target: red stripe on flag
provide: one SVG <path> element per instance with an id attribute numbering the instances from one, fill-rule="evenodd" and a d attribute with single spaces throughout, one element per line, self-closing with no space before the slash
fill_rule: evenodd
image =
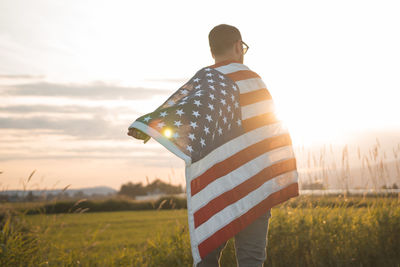
<path id="1" fill-rule="evenodd" d="M 280 147 L 291 145 L 291 140 L 289 134 L 284 134 L 282 135 L 276 136 L 268 138 L 249 146 L 233 155 L 218 163 L 214 165 L 202 174 L 191 181 L 191 195 L 193 196 L 204 188 L 209 184 L 215 180 L 227 174 L 249 161 L 267 152 Z"/>
<path id="2" fill-rule="evenodd" d="M 296 162 L 294 158 L 292 158 L 287 160 L 279 162 L 264 169 L 252 177 L 251 177 L 241 184 L 230 190 L 220 195 L 212 200 L 194 213 L 194 218 L 195 228 L 196 228 L 203 223 L 223 209 L 241 199 L 262 185 L 269 180 L 277 176 L 290 171 L 296 170 Z"/>
<path id="3" fill-rule="evenodd" d="M 260 78 L 260 76 L 256 73 L 252 71 L 248 70 L 240 70 L 242 71 L 238 71 L 227 74 L 225 75 L 227 76 L 232 80 L 235 82 L 242 80 L 244 80 L 254 78 Z"/>
<path id="4" fill-rule="evenodd" d="M 270 113 L 265 113 L 260 115 L 254 116 L 248 119 L 243 120 L 242 123 L 243 128 L 245 132 L 249 132 L 255 129 L 260 127 L 278 122 L 278 120 L 273 112 L 268 112 Z"/>
<path id="5" fill-rule="evenodd" d="M 246 105 L 253 104 L 260 101 L 271 100 L 272 98 L 270 94 L 266 88 L 261 89 L 255 90 L 254 91 L 242 94 L 240 94 L 240 106 L 244 106 Z"/>
<path id="6" fill-rule="evenodd" d="M 238 218 L 234 220 L 216 232 L 211 236 L 198 245 L 199 252 L 201 258 L 204 258 L 207 254 L 215 249 L 223 243 L 228 240 L 254 221 L 256 219 L 265 213 L 274 206 L 279 204 L 287 200 L 292 197 L 295 197 L 299 195 L 298 190 L 298 183 L 293 183 L 283 189 L 272 194 Z"/>

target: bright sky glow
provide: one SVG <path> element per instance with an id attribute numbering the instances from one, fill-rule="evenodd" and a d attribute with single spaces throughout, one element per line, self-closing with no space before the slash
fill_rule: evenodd
<path id="1" fill-rule="evenodd" d="M 144 181 L 146 175 L 167 177 L 175 167 L 182 174 L 183 164 L 152 140 L 146 144 L 126 137 L 126 127 L 139 116 L 152 111 L 202 67 L 213 64 L 208 45 L 208 33 L 216 24 L 225 23 L 235 25 L 241 30 L 243 40 L 251 47 L 245 57 L 245 64 L 262 76 L 273 97 L 280 117 L 290 130 L 295 146 L 308 146 L 327 143 L 341 143 L 348 134 L 375 131 L 400 131 L 400 95 L 400 34 L 400 3 L 396 1 L 316 1 L 180 1 L 100 1 L 2 0 L 0 6 L 0 169 L 3 173 L 0 177 L 2 186 L 14 188 L 20 187 L 19 180 L 27 176 L 35 168 L 46 177 L 44 183 L 51 184 L 58 179 L 75 187 L 104 184 L 117 188 L 128 179 Z M 88 168 L 75 163 L 82 157 L 86 158 Z M 113 165 L 105 165 L 107 157 L 113 159 Z M 65 174 L 62 166 L 70 165 L 69 173 Z M 31 87 L 40 82 L 42 87 Z"/>

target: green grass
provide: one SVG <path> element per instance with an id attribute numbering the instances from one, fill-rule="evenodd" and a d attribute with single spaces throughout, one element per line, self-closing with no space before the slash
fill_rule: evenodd
<path id="1" fill-rule="evenodd" d="M 6 216 L 3 223 L 0 239 L 0 266 L 191 266 L 192 262 L 186 210 L 153 210 L 147 211 L 100 212 L 89 213 L 22 215 Z M 269 226 L 266 266 L 400 266 L 400 202 L 398 198 L 326 198 L 301 196 L 273 208 Z M 235 266 L 234 245 L 232 239 L 224 251 L 221 262 L 223 266 Z"/>
<path id="2" fill-rule="evenodd" d="M 39 226 L 43 229 L 47 230 L 45 237 L 47 241 L 58 247 L 73 248 L 77 250 L 83 249 L 90 246 L 92 251 L 97 252 L 108 253 L 113 250 L 127 248 L 137 248 L 144 244 L 149 239 L 153 239 L 157 233 L 161 233 L 167 229 L 172 229 L 176 224 L 187 225 L 187 214 L 186 210 L 175 210 L 167 211 L 161 210 L 159 211 L 134 211 L 112 212 L 81 213 L 49 215 L 31 215 L 26 217 L 30 224 Z"/>

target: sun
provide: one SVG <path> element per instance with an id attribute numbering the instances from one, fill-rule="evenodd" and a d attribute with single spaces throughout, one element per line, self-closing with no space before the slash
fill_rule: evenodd
<path id="1" fill-rule="evenodd" d="M 166 136 L 168 138 L 170 138 L 172 135 L 172 130 L 167 128 L 168 129 L 165 129 L 163 133 L 165 137 Z"/>

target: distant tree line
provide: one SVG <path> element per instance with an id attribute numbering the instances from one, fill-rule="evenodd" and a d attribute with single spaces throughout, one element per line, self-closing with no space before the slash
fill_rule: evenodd
<path id="1" fill-rule="evenodd" d="M 41 194 L 35 193 L 30 189 L 22 194 L 4 194 L 0 195 L 0 202 L 35 202 L 39 201 L 70 200 L 74 200 L 83 199 L 83 198 L 96 200 L 97 199 L 101 199 L 112 196 L 112 194 L 105 195 L 103 194 L 93 194 L 87 195 L 82 191 L 78 191 L 72 194 L 64 191 L 57 193 L 46 193 L 44 190 Z"/>
<path id="2" fill-rule="evenodd" d="M 159 179 L 157 179 L 145 186 L 141 182 L 137 183 L 128 182 L 128 183 L 122 185 L 118 194 L 121 195 L 127 196 L 132 198 L 136 198 L 138 196 L 155 195 L 159 194 L 168 195 L 179 194 L 184 192 L 184 191 L 181 185 L 177 185 L 177 186 L 169 184 L 164 182 Z"/>

